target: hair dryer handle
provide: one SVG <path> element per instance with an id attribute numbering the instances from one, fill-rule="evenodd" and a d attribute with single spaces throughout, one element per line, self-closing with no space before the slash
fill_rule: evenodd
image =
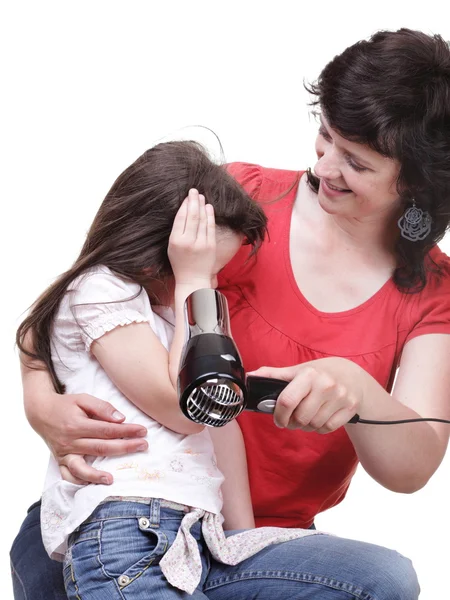
<path id="1" fill-rule="evenodd" d="M 248 393 L 246 410 L 265 413 L 273 413 L 279 396 L 289 383 L 285 381 L 276 379 L 253 376 L 248 376 L 246 381 Z M 356 413 L 348 423 L 357 423 L 360 417 Z"/>

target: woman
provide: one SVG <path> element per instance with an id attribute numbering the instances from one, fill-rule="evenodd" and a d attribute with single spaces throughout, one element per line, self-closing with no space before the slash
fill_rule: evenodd
<path id="1" fill-rule="evenodd" d="M 292 381 L 278 401 L 273 424 L 267 415 L 244 414 L 239 420 L 246 443 L 256 525 L 310 526 L 316 513 L 342 501 L 359 459 L 370 475 L 391 491 L 412 492 L 423 487 L 442 461 L 448 440 L 448 426 L 425 422 L 385 427 L 346 424 L 354 413 L 376 421 L 432 416 L 450 418 L 446 392 L 450 384 L 450 260 L 434 246 L 448 227 L 450 211 L 450 51 L 443 39 L 407 30 L 380 33 L 347 49 L 328 64 L 311 90 L 321 113 L 315 175 L 267 169 L 250 165 L 231 165 L 231 172 L 252 196 L 262 202 L 269 219 L 269 239 L 250 261 L 244 248 L 222 273 L 219 282 L 229 301 L 233 333 L 248 371 L 270 365 L 257 373 Z M 419 593 L 415 573 L 407 560 L 393 552 L 369 544 L 325 536 L 313 536 L 302 549 L 296 541 L 270 549 L 232 569 L 226 579 L 213 560 L 204 591 L 211 599 L 259 597 L 341 599 L 350 597 L 415 599 Z M 71 396 L 64 415 L 44 373 L 24 371 L 26 409 L 31 422 L 76 477 L 93 481 L 106 474 L 93 474 L 80 455 L 122 453 L 139 446 L 139 439 L 123 441 L 118 437 L 138 437 L 139 431 L 114 422 L 112 407 L 92 398 Z M 24 544 L 39 553 L 38 508 L 33 508 L 11 553 L 16 570 L 26 574 L 25 589 L 39 589 L 39 578 L 50 565 L 42 560 L 29 570 Z M 85 414 L 107 421 L 98 427 Z M 397 366 L 400 371 L 393 389 Z"/>

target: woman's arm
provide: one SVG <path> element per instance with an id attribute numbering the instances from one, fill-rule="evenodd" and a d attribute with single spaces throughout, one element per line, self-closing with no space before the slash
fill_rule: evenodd
<path id="1" fill-rule="evenodd" d="M 223 505 L 222 514 L 224 518 L 224 529 L 228 530 L 245 529 L 250 529 L 255 527 L 248 475 L 245 446 L 242 434 L 237 421 L 233 421 L 223 427 L 211 430 L 211 435 L 214 445 L 218 466 L 226 478 L 221 488 L 223 496 Z"/>
<path id="2" fill-rule="evenodd" d="M 377 481 L 385 487 L 395 492 L 411 493 L 420 489 L 427 483 L 443 459 L 449 439 L 450 425 L 430 422 L 421 422 L 393 425 L 347 424 L 356 412 L 363 418 L 382 421 L 434 417 L 450 420 L 450 335 L 440 334 L 429 334 L 415 338 L 406 344 L 403 353 L 397 382 L 391 397 L 364 369 L 347 359 L 327 358 L 284 369 L 262 368 L 253 374 L 281 379 L 292 382 L 279 397 L 274 417 L 279 426 L 328 433 L 344 425 L 365 470 Z"/>
<path id="3" fill-rule="evenodd" d="M 35 362 L 34 366 L 42 366 L 39 370 L 30 368 L 30 358 L 22 354 L 21 363 L 25 413 L 32 427 L 43 439 L 62 468 L 66 467 L 69 472 L 64 478 L 72 478 L 93 483 L 112 483 L 113 479 L 110 473 L 97 470 L 88 465 L 84 459 L 84 455 L 99 456 L 114 456 L 146 450 L 149 445 L 142 438 L 148 431 L 140 425 L 123 423 L 124 417 L 109 403 L 86 394 L 68 394 L 63 396 L 55 392 L 50 376 L 44 365 L 39 365 Z"/>
<path id="4" fill-rule="evenodd" d="M 434 417 L 450 420 L 450 335 L 440 334 L 428 334 L 413 339 L 405 345 L 395 386 L 391 397 L 372 377 L 363 371 L 365 382 L 364 400 L 360 417 L 377 420 L 389 420 Z M 411 493 L 423 488 L 439 466 L 445 454 L 449 439 L 450 425 L 431 421 L 397 425 L 348 425 L 346 429 L 364 468 L 375 480 L 393 491 Z"/>

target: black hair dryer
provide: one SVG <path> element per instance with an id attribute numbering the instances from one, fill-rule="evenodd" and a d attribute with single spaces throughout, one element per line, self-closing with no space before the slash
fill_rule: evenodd
<path id="1" fill-rule="evenodd" d="M 246 377 L 239 352 L 231 336 L 230 324 L 227 300 L 219 291 L 211 289 L 200 289 L 190 294 L 185 303 L 186 340 L 181 359 L 178 380 L 178 390 L 180 406 L 184 415 L 194 422 L 213 427 L 221 427 L 234 419 L 245 409 L 259 412 L 272 413 L 275 407 L 277 397 L 286 386 L 286 382 L 274 379 L 255 377 Z"/>
<path id="2" fill-rule="evenodd" d="M 244 409 L 262 413 L 273 413 L 279 395 L 287 385 L 287 382 L 275 379 L 251 376 L 246 378 L 240 355 L 231 335 L 228 307 L 226 297 L 215 289 L 201 289 L 192 293 L 186 300 L 185 307 L 186 340 L 180 363 L 180 369 L 178 379 L 178 390 L 180 406 L 185 416 L 197 423 L 214 427 L 222 427 L 237 417 Z M 350 422 L 356 422 L 360 418 L 356 415 Z"/>

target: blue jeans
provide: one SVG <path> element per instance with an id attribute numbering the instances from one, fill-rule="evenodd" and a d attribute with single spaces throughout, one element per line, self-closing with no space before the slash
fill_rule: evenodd
<path id="1" fill-rule="evenodd" d="M 124 600 L 144 600 L 148 598 L 160 598 L 166 600 L 190 597 L 168 584 L 159 567 L 159 562 L 175 539 L 185 513 L 181 511 L 160 506 L 159 500 L 152 500 L 150 504 L 124 501 L 112 501 L 99 505 L 85 522 L 69 537 L 69 551 L 66 556 L 63 569 L 64 582 L 69 600 Z M 209 553 L 201 535 L 201 522 L 196 522 L 191 529 L 191 533 L 198 544 L 202 561 L 202 578 L 199 586 L 192 596 L 195 600 L 206 599 L 202 591 L 209 569 Z"/>
<path id="2" fill-rule="evenodd" d="M 162 584 L 161 591 L 147 589 L 142 596 L 131 595 L 134 582 L 125 588 L 116 597 L 122 600 L 147 599 L 157 600 L 203 598 L 214 600 L 310 600 L 416 600 L 420 592 L 415 572 L 410 561 L 394 551 L 370 544 L 326 535 L 318 535 L 271 546 L 234 567 L 217 563 L 204 552 L 205 570 L 201 588 L 193 597 Z M 11 549 L 11 557 L 15 600 L 68 600 L 64 590 L 63 568 L 61 564 L 49 559 L 42 545 L 40 530 L 40 508 L 37 504 L 30 511 Z M 87 594 L 81 600 L 97 598 Z M 103 595 L 103 600 L 115 596 Z M 156 564 L 154 570 L 159 571 Z"/>

